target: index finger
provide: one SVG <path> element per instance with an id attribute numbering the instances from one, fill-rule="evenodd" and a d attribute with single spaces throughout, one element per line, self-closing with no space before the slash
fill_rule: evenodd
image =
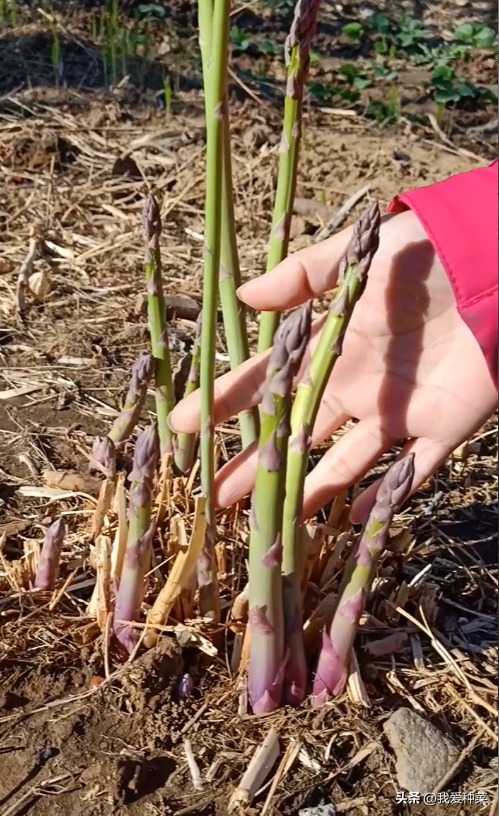
<path id="1" fill-rule="evenodd" d="M 225 421 L 237 413 L 258 403 L 260 388 L 265 377 L 270 351 L 266 351 L 246 361 L 236 369 L 216 379 L 214 385 L 214 423 L 218 424 Z M 173 431 L 179 433 L 197 433 L 200 429 L 200 393 L 198 389 L 175 406 L 169 417 L 169 424 Z"/>
<path id="2" fill-rule="evenodd" d="M 254 309 L 264 311 L 283 311 L 300 305 L 309 299 L 320 296 L 334 288 L 337 282 L 340 262 L 346 250 L 353 231 L 352 225 L 322 242 L 303 249 L 289 256 L 271 271 L 244 284 L 237 292 L 240 299 Z M 382 224 L 395 216 L 388 213 L 382 217 Z"/>
<path id="3" fill-rule="evenodd" d="M 234 370 L 216 379 L 214 385 L 214 421 L 215 425 L 225 421 L 237 414 L 260 403 L 260 389 L 266 375 L 270 349 L 249 359 Z M 200 429 L 200 391 L 199 389 L 181 401 L 174 409 L 169 416 L 169 423 L 173 431 L 177 433 L 197 433 Z M 326 313 L 312 323 L 311 344 L 313 349 L 317 337 L 327 317 Z M 305 370 L 310 358 L 310 346 L 306 351 L 295 382 L 299 381 Z"/>

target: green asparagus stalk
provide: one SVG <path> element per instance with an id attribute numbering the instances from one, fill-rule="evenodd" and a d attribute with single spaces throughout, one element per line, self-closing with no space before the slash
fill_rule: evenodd
<path id="1" fill-rule="evenodd" d="M 389 469 L 378 490 L 375 503 L 358 541 L 352 566 L 342 592 L 329 632 L 325 629 L 323 633 L 323 643 L 313 687 L 313 704 L 317 707 L 323 705 L 330 697 L 339 695 L 344 689 L 348 675 L 349 660 L 357 630 L 380 558 L 385 547 L 390 525 L 394 515 L 409 495 L 414 477 L 414 454 L 399 461 Z"/>
<path id="2" fill-rule="evenodd" d="M 302 614 L 299 575 L 299 536 L 304 486 L 312 431 L 325 388 L 335 364 L 341 354 L 344 337 L 356 304 L 363 293 L 372 259 L 378 247 L 379 241 L 380 212 L 378 204 L 374 202 L 355 224 L 352 238 L 340 266 L 338 287 L 305 377 L 299 383 L 292 410 L 285 499 L 283 518 L 283 551 L 284 609 L 287 644 L 289 654 L 284 683 L 284 698 L 290 704 L 299 705 L 305 696 L 306 676 L 306 667 L 302 629 Z"/>
<path id="3" fill-rule="evenodd" d="M 147 283 L 148 308 L 152 354 L 154 360 L 156 407 L 161 456 L 172 452 L 172 434 L 168 422 L 168 417 L 174 406 L 174 391 L 166 319 L 166 313 L 162 282 L 162 268 L 159 242 L 162 228 L 159 204 L 151 194 L 145 204 L 142 216 L 142 225 L 145 242 L 145 271 Z"/>
<path id="4" fill-rule="evenodd" d="M 114 617 L 114 631 L 119 642 L 131 653 L 138 639 L 138 631 L 128 623 L 139 620 L 145 585 L 145 577 L 150 567 L 155 525 L 151 523 L 154 480 L 160 452 L 157 428 L 154 423 L 141 433 L 136 444 L 132 470 L 130 477 L 132 484 L 130 493 L 128 538 L 116 601 Z"/>
<path id="5" fill-rule="evenodd" d="M 249 357 L 249 346 L 246 328 L 246 311 L 244 305 L 237 296 L 237 290 L 241 284 L 241 276 L 235 224 L 231 152 L 231 145 L 228 95 L 225 91 L 223 108 L 223 155 L 222 210 L 221 257 L 219 273 L 219 289 L 228 351 L 231 368 L 235 369 Z M 199 5 L 199 39 L 202 58 L 205 93 L 206 115 L 209 116 L 210 96 L 210 64 L 212 57 L 213 23 L 213 0 L 203 0 Z M 239 413 L 239 422 L 243 448 L 256 441 L 258 434 L 258 413 L 255 408 Z"/>
<path id="6" fill-rule="evenodd" d="M 261 426 L 257 467 L 250 522 L 249 585 L 249 605 L 250 651 L 248 677 L 248 696 L 254 714 L 267 713 L 278 707 L 281 701 L 284 660 L 284 640 L 281 573 L 282 548 L 281 544 L 283 507 L 291 398 L 293 383 L 310 338 L 312 305 L 308 304 L 290 315 L 278 328 L 270 357 L 261 401 Z"/>
<path id="7" fill-rule="evenodd" d="M 267 260 L 267 271 L 270 271 L 286 258 L 288 251 L 290 231 L 296 187 L 299 153 L 302 130 L 302 116 L 303 92 L 309 65 L 311 44 L 316 31 L 319 0 L 298 0 L 291 29 L 287 39 L 285 49 L 287 72 L 287 81 L 284 111 L 284 124 L 281 141 L 279 167 L 270 241 Z M 275 312 L 264 312 L 261 317 L 258 345 L 258 352 L 266 351 L 271 345 L 279 320 L 279 314 Z"/>
<path id="8" fill-rule="evenodd" d="M 215 472 L 214 425 L 213 421 L 218 280 L 221 256 L 222 192 L 223 164 L 223 130 L 228 52 L 228 39 L 230 0 L 215 0 L 214 7 L 212 49 L 206 80 L 206 117 L 207 139 L 205 223 L 205 252 L 200 372 L 201 416 L 200 452 L 201 456 L 201 487 L 206 500 L 207 527 L 204 546 L 198 564 L 198 581 L 201 613 L 213 620 L 219 620 L 220 604 L 214 552 L 215 541 L 214 478 Z M 200 16 L 207 0 L 199 0 Z"/>
<path id="9" fill-rule="evenodd" d="M 196 434 L 190 434 L 182 433 L 177 436 L 174 442 L 175 450 L 175 463 L 177 468 L 181 474 L 185 474 L 191 469 L 195 456 L 198 438 Z M 185 398 L 199 388 L 199 384 L 201 345 L 202 315 L 202 310 L 198 317 L 196 327 L 196 333 L 190 357 L 190 365 L 184 393 Z"/>
<path id="10" fill-rule="evenodd" d="M 59 564 L 66 531 L 66 526 L 62 520 L 58 519 L 49 526 L 46 532 L 41 552 L 40 559 L 35 578 L 34 585 L 36 588 L 44 590 L 53 590 L 55 585 L 59 568 Z"/>

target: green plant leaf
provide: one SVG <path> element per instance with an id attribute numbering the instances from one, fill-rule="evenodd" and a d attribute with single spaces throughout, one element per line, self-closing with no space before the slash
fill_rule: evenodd
<path id="1" fill-rule="evenodd" d="M 356 22 L 352 22 L 347 24 L 343 26 L 342 31 L 343 34 L 350 39 L 355 42 L 360 42 L 364 34 L 364 27 L 360 23 Z"/>
<path id="2" fill-rule="evenodd" d="M 360 74 L 360 70 L 357 66 L 347 63 L 342 65 L 339 69 L 339 73 L 343 76 L 345 76 L 349 81 L 353 82 Z"/>
<path id="3" fill-rule="evenodd" d="M 497 40 L 497 35 L 495 31 L 491 28 L 484 26 L 476 34 L 475 42 L 477 47 L 485 49 L 495 47 Z"/>
<path id="4" fill-rule="evenodd" d="M 383 40 L 379 40 L 374 43 L 374 49 L 375 53 L 383 55 L 385 55 L 389 52 L 390 48 L 389 44 L 385 41 Z"/>
<path id="5" fill-rule="evenodd" d="M 473 43 L 475 28 L 472 23 L 464 23 L 456 28 L 454 36 L 458 39 L 466 43 L 471 44 Z"/>
<path id="6" fill-rule="evenodd" d="M 458 93 L 453 89 L 449 90 L 441 89 L 437 89 L 434 94 L 434 98 L 437 103 L 447 104 L 450 102 L 455 102 L 459 101 L 460 97 Z"/>
<path id="7" fill-rule="evenodd" d="M 143 5 L 139 5 L 137 9 L 140 14 L 144 16 L 152 15 L 163 19 L 166 15 L 166 10 L 163 6 L 155 4 L 145 4 Z"/>
<path id="8" fill-rule="evenodd" d="M 459 94 L 460 98 L 471 97 L 475 97 L 477 94 L 476 88 L 475 88 L 466 81 L 462 81 L 457 83 L 455 87 L 456 92 Z"/>
<path id="9" fill-rule="evenodd" d="M 432 73 L 431 80 L 433 84 L 442 82 L 449 81 L 455 78 L 455 73 L 454 69 L 450 66 L 446 64 L 442 64 L 435 67 Z"/>
<path id="10" fill-rule="evenodd" d="M 392 22 L 388 16 L 380 12 L 376 12 L 370 16 L 370 26 L 371 30 L 375 31 L 382 35 L 387 36 L 392 30 L 393 26 Z"/>
<path id="11" fill-rule="evenodd" d="M 354 88 L 359 89 L 357 90 L 362 90 L 373 85 L 373 82 L 369 77 L 358 76 L 354 78 L 353 84 Z"/>

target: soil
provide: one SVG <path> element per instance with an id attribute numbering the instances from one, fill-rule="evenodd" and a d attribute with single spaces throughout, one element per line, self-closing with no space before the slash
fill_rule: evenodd
<path id="1" fill-rule="evenodd" d="M 162 55 L 112 92 L 103 90 L 100 57 L 82 37 L 86 16 L 72 3 L 64 28 L 67 42 L 65 87 L 54 88 L 49 35 L 28 11 L 16 29 L 0 33 L 0 675 L 0 816 L 67 816 L 224 815 L 230 795 L 272 723 L 285 747 L 291 738 L 300 739 L 319 771 L 298 762 L 276 791 L 271 812 L 288 816 L 324 797 L 352 816 L 471 815 L 482 811 L 475 805 L 426 807 L 397 805 L 394 760 L 382 735 L 382 723 L 395 707 L 409 704 L 424 712 L 464 749 L 478 732 L 479 739 L 447 790 L 487 791 L 492 805 L 497 782 L 497 746 L 483 725 L 494 728 L 492 686 L 497 680 L 497 633 L 490 631 L 497 612 L 497 422 L 493 420 L 473 438 L 466 460 L 449 462 L 417 496 L 403 520 L 416 542 L 410 557 L 386 562 L 386 584 L 372 613 L 391 624 L 381 634 L 408 627 L 404 617 L 388 618 L 386 599 L 396 583 L 411 579 L 431 560 L 436 596 L 433 626 L 464 667 L 490 708 L 475 703 L 423 638 L 424 669 L 415 670 L 411 652 L 374 661 L 365 650 L 370 633 L 362 634 L 358 657 L 371 704 L 367 709 L 346 698 L 321 712 L 283 710 L 265 719 L 239 716 L 236 683 L 227 668 L 230 635 L 217 639 L 218 657 L 168 636 L 125 667 L 84 612 L 91 594 L 88 521 L 93 505 L 86 491 L 54 500 L 33 496 L 33 489 L 45 485 L 44 470 L 67 471 L 88 479 L 88 456 L 94 436 L 105 433 L 124 396 L 130 363 L 148 344 L 141 269 L 143 251 L 138 222 L 146 184 L 163 196 L 164 227 L 162 239 L 166 294 L 181 299 L 186 311 L 172 319 L 170 333 L 174 359 L 178 364 L 192 343 L 196 315 L 185 303 L 201 301 L 204 121 L 199 77 L 188 62 L 172 66 Z M 307 107 L 291 252 L 309 244 L 347 198 L 369 183 L 369 196 L 348 215 L 349 224 L 369 198 L 386 205 L 398 192 L 487 164 L 497 151 L 497 134 L 480 128 L 497 113 L 492 109 L 455 111 L 444 139 L 431 128 L 407 118 L 381 129 L 357 110 L 322 109 L 311 102 Z M 243 276 L 256 276 L 264 270 L 279 134 L 280 100 L 246 76 L 261 70 L 248 54 L 235 54 L 232 111 L 236 212 Z M 83 587 L 63 595 L 54 610 L 19 591 L 25 547 L 62 511 L 71 528 L 61 581 L 75 574 Z M 346 54 L 337 34 L 342 21 L 370 12 L 370 4 L 326 4 L 320 48 L 336 54 L 321 64 L 321 82 Z M 49 277 L 50 292 L 38 300 L 30 294 L 22 317 L 15 310 L 17 275 L 34 234 L 44 241 L 33 268 Z M 407 4 L 428 25 L 447 30 L 472 14 L 467 3 Z M 426 115 L 430 107 L 420 91 L 426 78 L 408 66 L 401 80 L 407 111 Z M 283 21 L 252 3 L 237 23 L 250 29 L 259 22 L 273 35 L 284 37 Z M 496 61 L 478 53 L 465 70 L 484 85 L 497 84 Z M 203 773 L 213 768 L 211 781 L 194 791 L 184 753 L 187 738 Z M 163 58 L 176 82 L 171 112 L 156 104 L 164 73 Z M 167 18 L 186 29 L 193 23 L 190 4 L 172 3 Z M 188 671 L 194 680 L 194 692 L 186 701 L 178 698 L 178 681 Z M 219 371 L 227 368 L 225 340 L 219 336 Z M 494 25 L 493 5 L 485 2 L 480 12 Z M 232 593 L 242 588 L 228 570 L 227 586 Z M 222 440 L 230 452 L 235 436 L 229 427 Z M 267 788 L 248 812 L 260 814 Z M 273 82 L 283 77 L 265 63 Z M 250 314 L 251 338 L 255 340 L 256 324 Z M 17 396 L 3 392 L 24 388 Z"/>

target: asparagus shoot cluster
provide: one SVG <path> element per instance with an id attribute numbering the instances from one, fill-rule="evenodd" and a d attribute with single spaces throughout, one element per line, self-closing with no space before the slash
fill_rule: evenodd
<path id="1" fill-rule="evenodd" d="M 323 643 L 313 687 L 313 702 L 316 707 L 322 705 L 332 696 L 336 696 L 343 691 L 348 675 L 349 658 L 360 619 L 364 611 L 366 602 L 378 563 L 386 544 L 389 528 L 394 514 L 409 495 L 414 476 L 414 454 L 402 459 L 390 468 L 382 481 L 377 493 L 375 503 L 357 543 L 356 549 L 342 589 L 336 611 L 330 628 L 323 631 Z"/>
<path id="2" fill-rule="evenodd" d="M 288 250 L 292 215 L 296 188 L 300 140 L 301 142 L 303 93 L 309 66 L 311 44 L 316 31 L 319 0 L 298 0 L 291 29 L 286 42 L 285 50 L 287 70 L 287 80 L 284 110 L 284 122 L 280 147 L 280 156 L 272 225 L 267 260 L 267 271 L 271 271 L 287 256 Z M 263 352 L 270 347 L 279 321 L 279 314 L 275 312 L 265 312 L 261 317 L 258 350 Z"/>
<path id="3" fill-rule="evenodd" d="M 151 522 L 154 479 L 160 454 L 160 448 L 157 428 L 154 424 L 147 427 L 139 436 L 136 443 L 132 470 L 130 477 L 132 484 L 130 493 L 128 538 L 119 586 L 116 596 L 114 619 L 114 630 L 118 640 L 130 654 L 137 642 L 137 630 L 130 624 L 139 619 L 145 586 L 145 576 L 150 566 L 153 540 L 155 529 Z"/>
<path id="4" fill-rule="evenodd" d="M 249 699 L 254 713 L 267 713 L 280 705 L 284 662 L 284 637 L 281 580 L 282 536 L 282 516 L 292 387 L 310 337 L 311 323 L 311 308 L 309 304 L 289 315 L 278 329 L 270 356 L 261 404 L 261 426 L 256 477 L 252 503 L 249 569 L 249 600 L 250 656 L 248 679 Z"/>
<path id="5" fill-rule="evenodd" d="M 54 590 L 59 568 L 59 564 L 66 533 L 66 526 L 62 520 L 58 519 L 50 525 L 46 531 L 34 583 L 35 587 L 42 590 Z"/>

